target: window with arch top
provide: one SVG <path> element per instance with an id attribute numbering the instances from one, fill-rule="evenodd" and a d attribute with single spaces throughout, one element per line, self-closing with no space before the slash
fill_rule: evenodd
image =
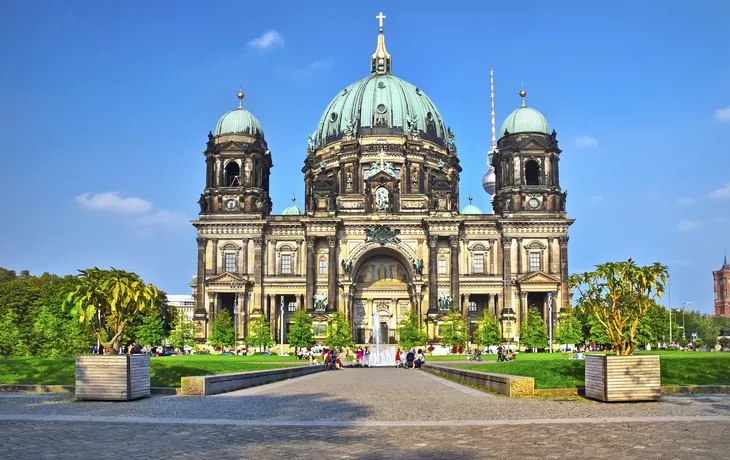
<path id="1" fill-rule="evenodd" d="M 236 161 L 230 161 L 225 168 L 225 186 L 230 187 L 240 186 L 240 167 Z"/>
<path id="2" fill-rule="evenodd" d="M 526 185 L 540 185 L 540 167 L 539 163 L 535 160 L 528 160 L 525 165 L 525 175 Z"/>

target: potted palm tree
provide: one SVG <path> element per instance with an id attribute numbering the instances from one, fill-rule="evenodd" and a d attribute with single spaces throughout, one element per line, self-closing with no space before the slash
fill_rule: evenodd
<path id="1" fill-rule="evenodd" d="M 159 295 L 159 291 L 154 284 L 146 285 L 137 274 L 116 269 L 104 270 L 92 268 L 85 270 L 81 270 L 76 283 L 65 299 L 64 306 L 82 323 L 88 323 L 93 329 L 106 354 L 101 355 L 89 354 L 76 356 L 76 383 L 75 392 L 77 398 L 89 400 L 131 400 L 149 396 L 150 392 L 150 362 L 149 355 L 133 354 L 117 354 L 126 326 L 134 315 L 154 305 Z"/>
<path id="2" fill-rule="evenodd" d="M 608 337 L 615 351 L 615 355 L 587 355 L 585 365 L 585 391 L 588 398 L 605 401 L 659 400 L 661 390 L 660 373 L 660 359 L 658 355 L 634 355 L 638 326 L 654 303 L 654 299 L 662 297 L 668 274 L 667 267 L 657 262 L 649 266 L 639 267 L 630 259 L 624 262 L 610 262 L 598 265 L 595 271 L 570 275 L 569 285 L 578 292 L 579 296 L 576 307 L 584 311 L 598 322 Z"/>

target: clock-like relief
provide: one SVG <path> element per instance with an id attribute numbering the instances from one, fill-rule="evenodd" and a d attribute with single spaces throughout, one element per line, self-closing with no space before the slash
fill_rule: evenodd
<path id="1" fill-rule="evenodd" d="M 536 198 L 532 198 L 528 200 L 528 205 L 531 209 L 535 209 L 539 208 L 540 203 L 539 202 Z"/>
<path id="2" fill-rule="evenodd" d="M 237 207 L 237 203 L 236 200 L 231 199 L 226 201 L 225 205 L 228 210 L 233 210 Z"/>

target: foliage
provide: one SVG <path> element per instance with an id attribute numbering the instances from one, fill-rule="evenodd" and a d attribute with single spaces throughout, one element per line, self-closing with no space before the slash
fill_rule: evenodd
<path id="1" fill-rule="evenodd" d="M 502 338 L 498 321 L 493 317 L 488 309 L 485 309 L 477 322 L 477 328 L 474 334 L 474 343 L 481 348 L 485 346 L 499 345 Z"/>
<path id="2" fill-rule="evenodd" d="M 173 328 L 168 337 L 168 343 L 176 349 L 182 349 L 186 346 L 191 347 L 195 345 L 195 329 L 193 321 L 185 320 L 183 311 L 176 314 L 177 320 L 172 325 Z"/>
<path id="3" fill-rule="evenodd" d="M 721 326 L 719 322 L 714 320 L 714 318 L 709 318 L 706 314 L 698 320 L 697 333 L 698 338 L 702 340 L 704 344 L 708 349 L 712 349 L 717 343 Z"/>
<path id="4" fill-rule="evenodd" d="M 349 347 L 354 345 L 351 328 L 343 313 L 338 311 L 333 314 L 332 318 L 327 327 L 326 332 L 325 345 L 331 348 L 340 348 Z"/>
<path id="5" fill-rule="evenodd" d="M 557 323 L 553 333 L 554 341 L 560 344 L 571 345 L 582 344 L 583 340 L 582 325 L 579 319 L 573 313 L 571 309 L 568 312 L 562 313 Z"/>
<path id="6" fill-rule="evenodd" d="M 444 318 L 440 328 L 440 337 L 443 344 L 447 344 L 453 346 L 463 346 L 467 344 L 468 336 L 468 331 L 465 319 L 461 313 L 457 311 L 450 311 Z"/>
<path id="7" fill-rule="evenodd" d="M 250 324 L 249 334 L 245 340 L 246 345 L 252 347 L 260 347 L 261 349 L 275 345 L 275 341 L 273 340 L 269 324 L 265 318 L 262 316 L 253 320 Z"/>
<path id="8" fill-rule="evenodd" d="M 569 279 L 570 286 L 579 292 L 578 305 L 598 321 L 606 333 L 617 355 L 630 355 L 636 346 L 636 337 L 638 326 L 650 308 L 654 297 L 661 298 L 668 274 L 667 267 L 657 262 L 650 266 L 638 267 L 630 258 L 627 262 L 609 262 L 597 265 L 595 271 L 571 275 Z"/>
<path id="9" fill-rule="evenodd" d="M 546 348 L 549 344 L 548 332 L 545 323 L 536 307 L 530 306 L 528 309 L 527 319 L 522 326 L 520 333 L 520 342 L 529 348 Z"/>
<path id="10" fill-rule="evenodd" d="M 144 311 L 156 303 L 159 294 L 155 284 L 146 285 L 137 274 L 113 268 L 106 270 L 93 268 L 81 270 L 75 284 L 75 288 L 69 292 L 64 302 L 64 308 L 70 308 L 72 314 L 77 318 L 80 323 L 86 323 L 91 325 L 102 345 L 111 353 L 116 353 L 128 322 L 133 318 L 136 313 Z"/>
<path id="11" fill-rule="evenodd" d="M 650 300 L 650 305 L 645 316 L 641 320 L 637 329 L 636 336 L 636 343 L 645 345 L 648 344 L 656 345 L 660 342 L 663 342 L 665 337 L 668 337 L 668 311 L 662 306 L 658 304 L 653 300 Z"/>
<path id="12" fill-rule="evenodd" d="M 410 309 L 404 318 L 400 321 L 398 330 L 399 340 L 399 345 L 404 349 L 408 350 L 412 348 L 426 344 L 428 340 L 427 334 L 424 328 L 419 327 L 419 320 L 418 315 L 414 310 Z"/>
<path id="13" fill-rule="evenodd" d="M 142 324 L 136 329 L 136 340 L 142 345 L 148 348 L 156 346 L 160 346 L 165 338 L 164 322 L 160 311 L 156 309 L 152 309 L 142 318 Z"/>
<path id="14" fill-rule="evenodd" d="M 233 347 L 235 339 L 235 332 L 232 320 L 227 310 L 223 309 L 216 316 L 214 320 L 211 324 L 211 333 L 208 339 L 209 344 L 214 347 Z"/>
<path id="15" fill-rule="evenodd" d="M 287 337 L 289 345 L 299 348 L 311 347 L 315 345 L 315 340 L 313 334 L 312 317 L 303 310 L 298 310 L 293 317 L 293 323 L 290 328 L 290 331 Z"/>

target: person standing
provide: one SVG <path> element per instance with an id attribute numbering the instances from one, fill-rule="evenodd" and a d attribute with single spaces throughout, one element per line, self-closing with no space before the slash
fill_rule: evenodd
<path id="1" fill-rule="evenodd" d="M 356 353 L 356 357 L 357 363 L 362 365 L 363 356 L 364 352 L 363 353 L 363 348 L 360 346 L 357 351 Z"/>

